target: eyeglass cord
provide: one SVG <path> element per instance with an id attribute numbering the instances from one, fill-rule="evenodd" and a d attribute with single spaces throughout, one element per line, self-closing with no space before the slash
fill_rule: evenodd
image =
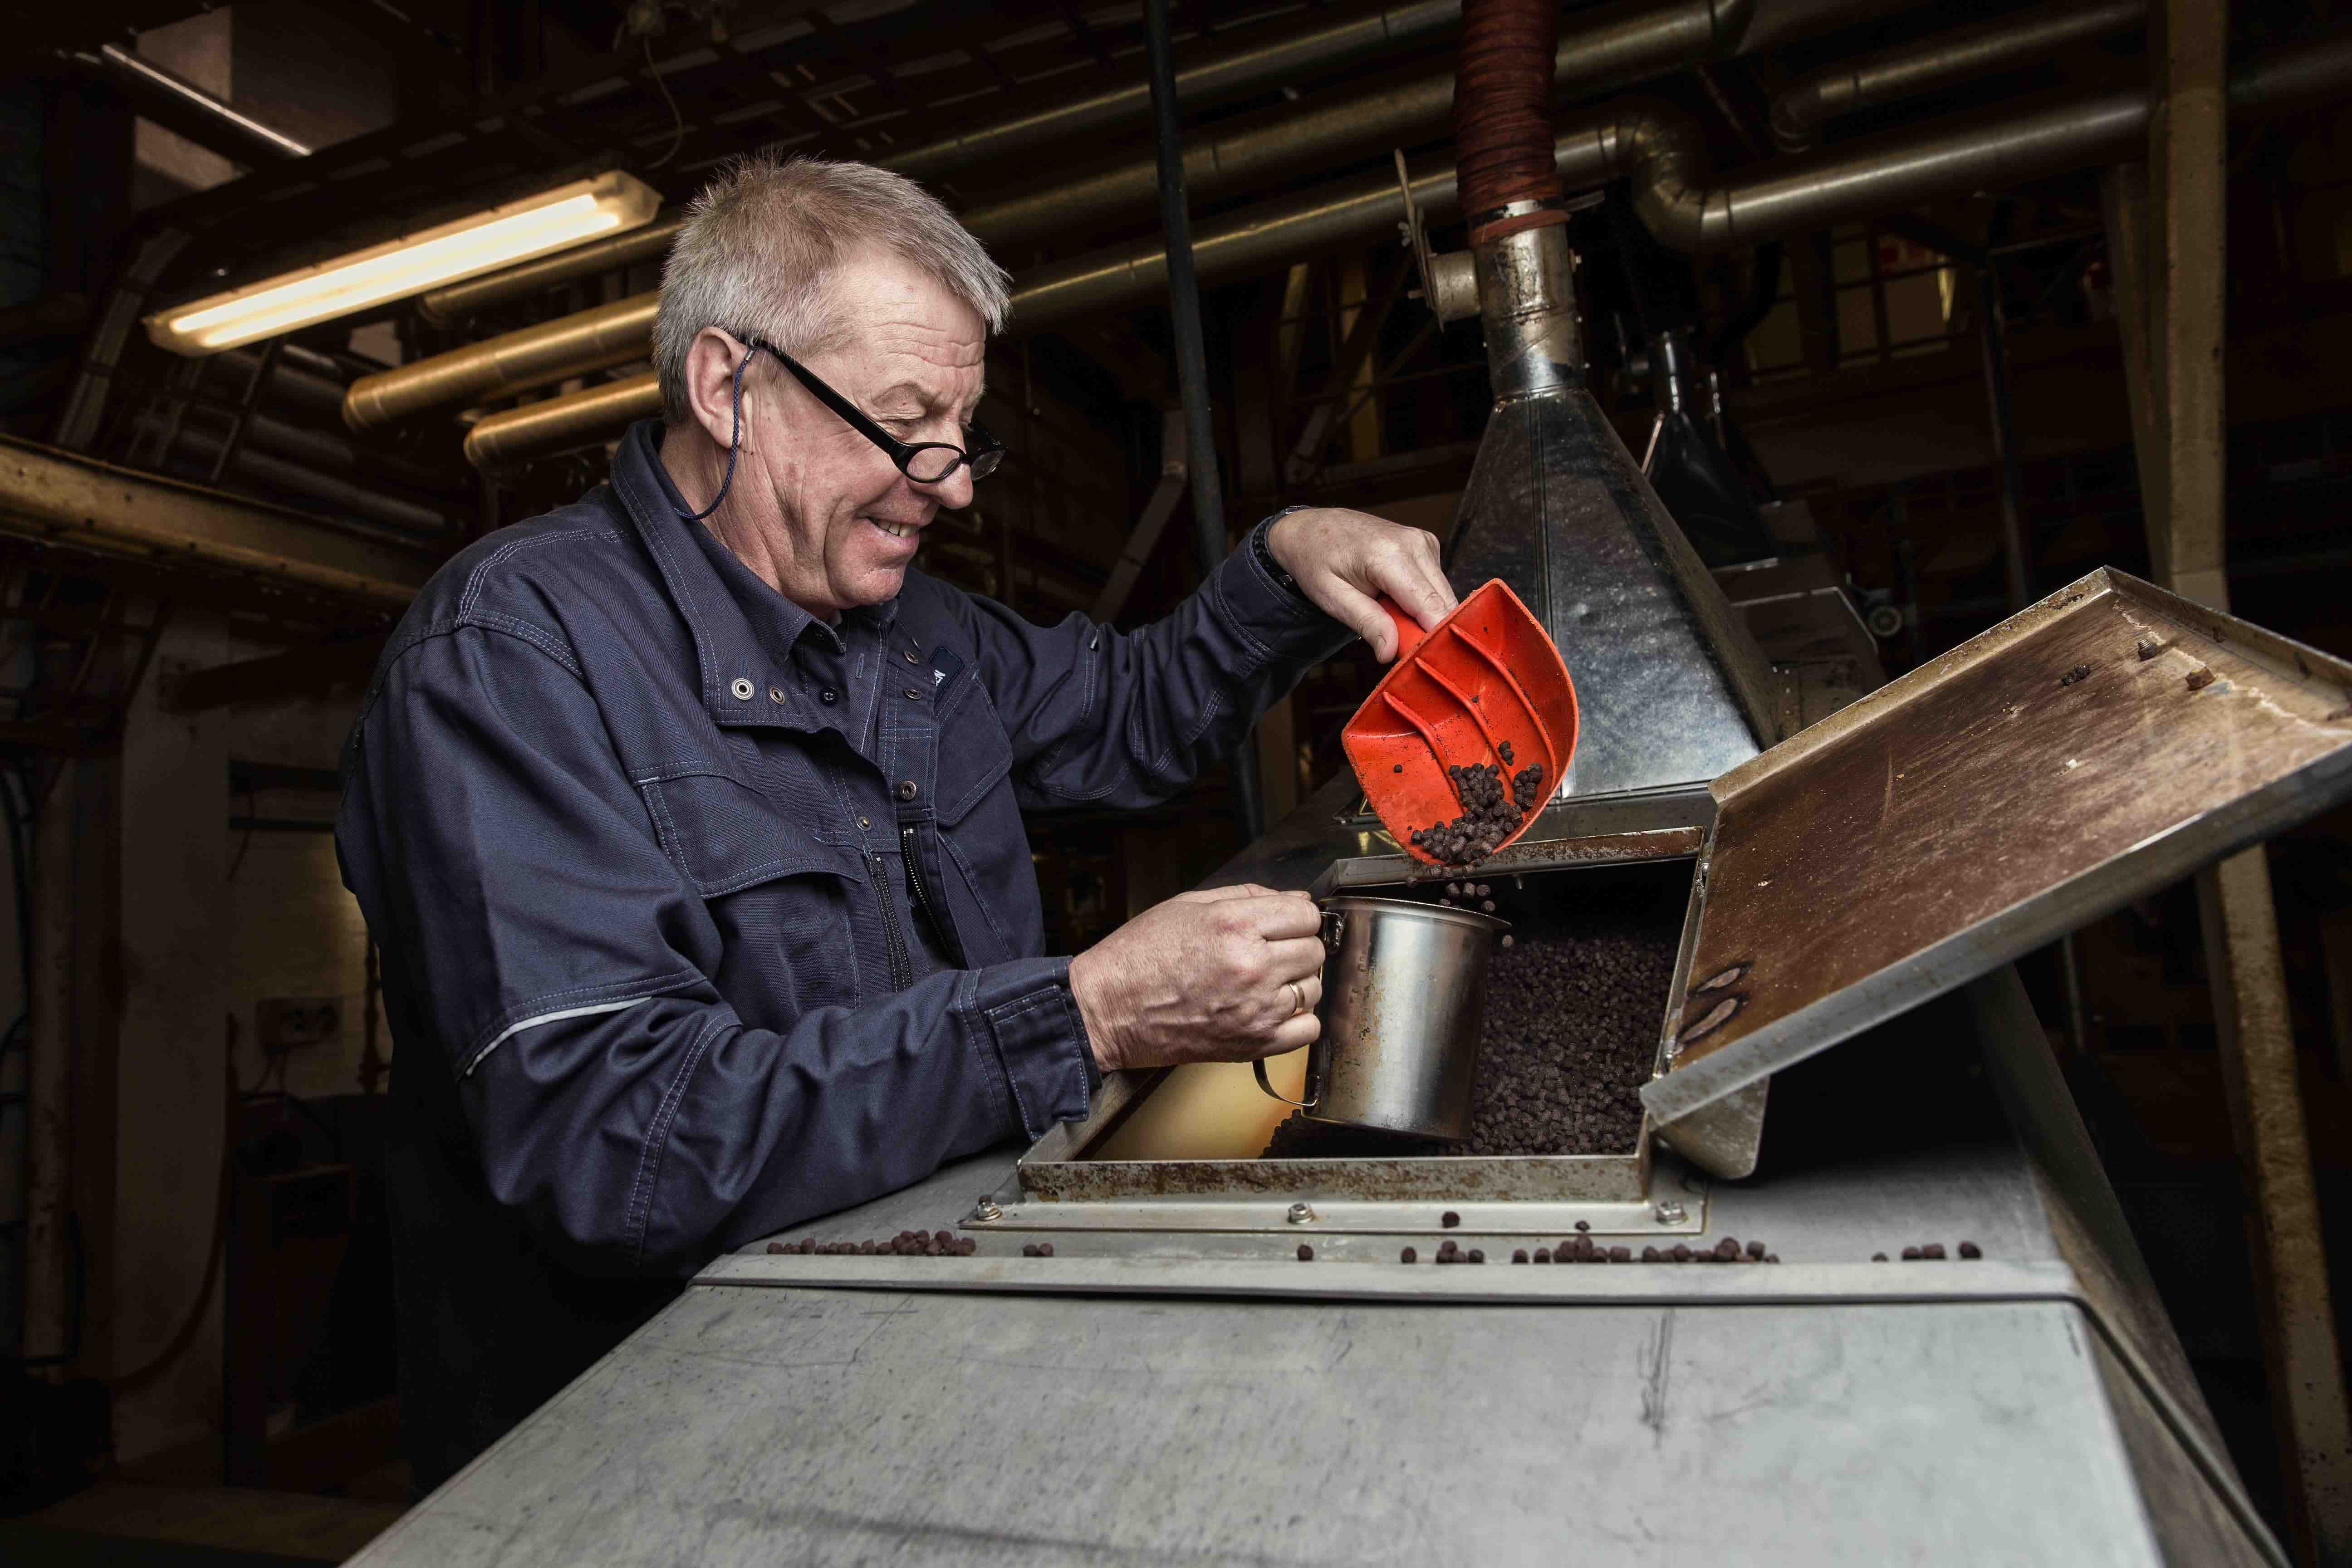
<path id="1" fill-rule="evenodd" d="M 730 490 L 740 448 L 741 413 L 741 383 L 751 358 L 760 351 L 756 345 L 748 350 L 732 377 L 732 405 L 733 426 L 728 460 L 718 492 L 711 503 L 701 510 L 689 512 L 680 508 L 679 514 L 688 521 L 698 522 L 709 517 L 723 501 Z"/>

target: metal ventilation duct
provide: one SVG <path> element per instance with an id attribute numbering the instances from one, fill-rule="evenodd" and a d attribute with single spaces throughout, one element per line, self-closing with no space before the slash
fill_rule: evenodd
<path id="1" fill-rule="evenodd" d="M 1767 662 L 1588 391 L 1549 126 L 1507 89 L 1519 75 L 1548 81 L 1548 47 L 1530 5 L 1506 1 L 1466 7 L 1464 58 L 1485 68 L 1465 74 L 1455 102 L 1464 172 L 1462 205 L 1471 223 L 1495 405 L 1446 546 L 1449 574 L 1459 591 L 1496 576 L 1507 582 L 1546 626 L 1575 678 L 1582 720 L 1578 750 L 1561 793 L 1583 797 L 1703 784 L 1775 741 Z M 1498 67 L 1497 48 L 1517 48 L 1535 56 L 1528 71 Z M 1490 16 L 1496 42 L 1482 48 Z"/>

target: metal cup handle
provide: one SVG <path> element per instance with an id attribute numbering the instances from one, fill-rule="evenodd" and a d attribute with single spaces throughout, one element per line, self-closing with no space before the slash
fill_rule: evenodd
<path id="1" fill-rule="evenodd" d="M 1320 1103 L 1320 1094 L 1316 1094 L 1305 1100 L 1292 1100 L 1273 1089 L 1264 1066 L 1263 1058 L 1253 1061 L 1253 1068 L 1258 1085 L 1265 1094 L 1294 1108 L 1311 1110 Z M 1340 911 L 1328 910 L 1323 912 L 1322 938 L 1330 952 L 1337 952 L 1345 925 L 1345 917 Z M 1310 1056 L 1309 1076 L 1312 1077 L 1312 1059 Z"/>
<path id="2" fill-rule="evenodd" d="M 1252 1062 L 1258 1087 L 1268 1096 L 1300 1110 L 1313 1110 L 1319 1102 L 1319 1096 L 1305 1100 L 1294 1100 L 1274 1089 L 1269 1081 L 1262 1058 Z"/>

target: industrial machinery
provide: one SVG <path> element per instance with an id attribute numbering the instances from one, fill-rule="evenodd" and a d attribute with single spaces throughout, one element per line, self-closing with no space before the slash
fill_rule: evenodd
<path id="1" fill-rule="evenodd" d="M 1461 1147 L 1302 1134 L 1238 1066 L 1115 1076 L 1085 1119 L 709 1267 L 669 1309 L 373 1545 L 366 1564 L 948 1560 L 982 1562 L 2285 1563 L 2232 1468 L 2009 961 L 2126 901 L 2352 795 L 2352 668 L 2112 571 L 2095 572 L 1937 660 L 1813 723 L 1585 391 L 1570 261 L 1555 188 L 1480 193 L 1469 134 L 1463 139 L 1472 258 L 1427 258 L 1433 301 L 1475 293 L 1496 401 L 1447 550 L 1457 587 L 1501 577 L 1547 626 L 1575 675 L 1582 727 L 1572 768 L 1527 835 L 1465 875 L 1400 853 L 1343 776 L 1224 868 L 1214 880 L 1423 900 L 1468 876 L 1512 922 L 1544 1066 Z M 803 1244 L 950 1232 L 960 1246 L 841 1256 Z M 1631 1067 L 1592 1042 L 1631 1032 Z"/>

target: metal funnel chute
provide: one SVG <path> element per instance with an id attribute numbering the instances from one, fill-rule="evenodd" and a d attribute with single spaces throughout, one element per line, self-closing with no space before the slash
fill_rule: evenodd
<path id="1" fill-rule="evenodd" d="M 1424 256 L 1429 298 L 1444 315 L 1468 314 L 1473 293 L 1484 327 L 1496 402 L 1447 542 L 1447 574 L 1458 591 L 1500 577 L 1527 604 L 1552 637 L 1576 681 L 1584 728 L 1561 794 L 1586 797 L 1706 784 L 1777 740 L 1769 664 L 1587 389 L 1563 201 L 1551 156 L 1548 71 L 1559 9 L 1546 0 L 1475 0 L 1468 5 L 1454 113 L 1463 211 L 1469 220 L 1472 258 Z"/>

